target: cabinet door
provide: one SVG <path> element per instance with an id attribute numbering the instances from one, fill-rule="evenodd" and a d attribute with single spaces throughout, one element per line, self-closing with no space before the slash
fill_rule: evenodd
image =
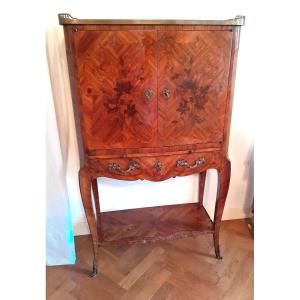
<path id="1" fill-rule="evenodd" d="M 79 30 L 75 34 L 75 47 L 77 71 L 79 83 L 79 103 L 84 143 L 86 150 L 118 148 L 130 148 L 156 146 L 157 138 L 157 68 L 156 45 L 157 35 L 155 31 L 127 31 Z"/>
<path id="2" fill-rule="evenodd" d="M 166 146 L 188 144 L 193 144 L 222 143 L 226 109 L 227 89 L 229 74 L 232 39 L 232 31 L 187 31 L 159 31 L 158 36 L 159 51 L 158 84 L 158 137 L 159 145 Z"/>

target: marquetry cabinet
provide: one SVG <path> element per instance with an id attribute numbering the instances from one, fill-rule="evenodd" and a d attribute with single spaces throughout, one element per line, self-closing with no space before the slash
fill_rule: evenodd
<path id="1" fill-rule="evenodd" d="M 230 181 L 230 162 L 227 155 L 235 73 L 240 30 L 244 22 L 244 17 L 239 16 L 234 19 L 219 21 L 175 20 L 104 20 L 76 19 L 67 14 L 59 14 L 59 21 L 64 27 L 65 40 L 81 165 L 79 173 L 79 181 L 82 199 L 93 241 L 94 259 L 92 276 L 97 275 L 97 259 L 98 247 L 105 243 L 117 241 L 122 242 L 148 241 L 189 236 L 201 233 L 212 233 L 216 256 L 220 260 L 219 234 L 221 220 Z M 97 182 L 97 177 L 108 177 L 123 180 L 144 180 L 161 181 L 172 177 L 189 175 L 199 173 L 199 203 L 186 204 L 101 213 Z M 214 220 L 210 219 L 202 204 L 206 173 L 209 168 L 217 169 L 219 181 Z"/>

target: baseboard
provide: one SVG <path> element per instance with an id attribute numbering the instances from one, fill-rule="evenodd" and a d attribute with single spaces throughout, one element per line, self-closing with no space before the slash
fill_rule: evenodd
<path id="1" fill-rule="evenodd" d="M 244 219 L 250 217 L 251 217 L 251 210 L 249 207 L 248 213 L 244 210 L 246 209 L 238 208 L 226 208 L 224 211 L 222 220 L 223 220 Z M 87 222 L 83 221 L 85 222 L 81 222 L 73 223 L 73 228 L 74 234 L 75 236 L 86 235 L 90 234 L 89 228 Z M 206 208 L 208 213 L 211 218 L 212 219 L 214 215 L 214 208 Z"/>
<path id="2" fill-rule="evenodd" d="M 248 218 L 251 216 L 251 209 L 250 207 L 247 211 L 243 208 L 226 208 L 223 213 L 222 219 L 223 221 L 226 220 L 243 219 Z M 214 215 L 214 207 L 208 207 L 206 209 L 211 219 L 213 219 Z"/>
<path id="3" fill-rule="evenodd" d="M 75 236 L 86 235 L 90 234 L 89 228 L 87 222 L 85 221 L 86 222 L 81 222 L 73 223 L 73 231 Z"/>

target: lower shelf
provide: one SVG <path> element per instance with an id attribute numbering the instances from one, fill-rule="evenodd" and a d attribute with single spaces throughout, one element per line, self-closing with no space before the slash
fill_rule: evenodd
<path id="1" fill-rule="evenodd" d="M 160 240 L 174 239 L 206 233 L 213 233 L 213 224 L 204 207 L 198 207 L 196 203 L 191 203 L 187 204 L 173 205 L 155 207 L 134 209 L 101 213 L 98 217 L 98 233 L 101 238 L 102 235 L 102 243 L 121 242 L 131 243 L 136 242 L 152 242 Z"/>

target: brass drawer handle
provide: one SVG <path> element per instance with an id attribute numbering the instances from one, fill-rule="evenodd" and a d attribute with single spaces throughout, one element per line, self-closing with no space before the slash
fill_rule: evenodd
<path id="1" fill-rule="evenodd" d="M 168 88 L 164 88 L 162 92 L 163 98 L 166 100 L 168 100 L 170 96 L 170 92 Z"/>
<path id="2" fill-rule="evenodd" d="M 149 88 L 145 91 L 144 95 L 147 100 L 150 100 L 152 98 L 153 94 L 153 92 L 151 88 Z"/>
<path id="3" fill-rule="evenodd" d="M 124 174 L 129 173 L 136 169 L 139 169 L 140 167 L 139 163 L 134 161 L 131 161 L 127 170 L 122 170 L 119 164 L 117 163 L 112 163 L 108 164 L 108 168 L 109 172 L 119 172 Z"/>
<path id="4" fill-rule="evenodd" d="M 203 157 L 199 157 L 199 158 L 195 160 L 194 165 L 189 165 L 187 161 L 182 159 L 181 160 L 177 160 L 177 162 L 176 166 L 179 167 L 186 167 L 190 169 L 193 169 L 204 163 L 205 163 L 205 158 Z"/>

